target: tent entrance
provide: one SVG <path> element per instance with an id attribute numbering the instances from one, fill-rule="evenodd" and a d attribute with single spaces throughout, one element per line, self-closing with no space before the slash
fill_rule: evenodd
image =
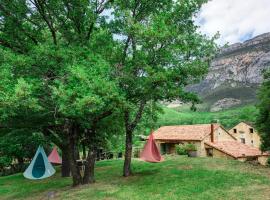
<path id="1" fill-rule="evenodd" d="M 38 178 L 42 177 L 45 173 L 45 165 L 43 157 L 41 153 L 39 153 L 34 164 L 32 172 L 33 177 Z"/>

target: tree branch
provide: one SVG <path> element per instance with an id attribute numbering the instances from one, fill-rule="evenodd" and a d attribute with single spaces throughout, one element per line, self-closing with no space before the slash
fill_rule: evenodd
<path id="1" fill-rule="evenodd" d="M 97 15 L 98 15 L 102 13 L 105 9 L 107 4 L 113 1 L 114 0 L 106 0 L 108 1 L 102 0 L 99 5 L 100 6 L 96 5 L 96 10 L 94 15 L 96 15 L 91 23 L 90 23 L 86 37 L 86 40 L 89 40 L 94 27 L 95 21 L 96 23 Z"/>
<path id="2" fill-rule="evenodd" d="M 97 122 L 111 115 L 113 112 L 112 110 L 108 110 L 110 111 L 106 111 L 99 115 L 100 116 L 95 117 L 93 121 L 96 122 Z"/>
<path id="3" fill-rule="evenodd" d="M 53 42 L 56 46 L 57 44 L 56 31 L 54 27 L 53 26 L 52 18 L 51 21 L 47 18 L 47 13 L 46 15 L 45 9 L 43 4 L 45 4 L 45 1 L 42 1 L 42 2 L 39 0 L 34 0 L 34 2 L 31 1 L 36 7 L 39 13 L 43 19 L 46 23 L 51 33 L 53 40 Z"/>
<path id="4" fill-rule="evenodd" d="M 125 112 L 125 119 L 126 129 L 129 130 L 133 131 L 136 127 L 143 114 L 143 110 L 144 110 L 146 104 L 146 100 L 142 100 L 139 105 L 139 107 L 135 116 L 134 120 L 132 122 L 128 122 L 130 121 L 130 116 L 128 115 L 130 115 L 128 111 Z"/>
<path id="5" fill-rule="evenodd" d="M 64 145 L 64 144 L 63 140 L 59 138 L 59 137 L 54 134 L 54 132 L 55 130 L 50 129 L 52 128 L 56 128 L 54 127 L 44 127 L 43 129 L 42 127 L 42 132 L 46 137 L 50 137 L 53 142 L 54 143 L 59 147 L 62 149 L 63 149 Z"/>

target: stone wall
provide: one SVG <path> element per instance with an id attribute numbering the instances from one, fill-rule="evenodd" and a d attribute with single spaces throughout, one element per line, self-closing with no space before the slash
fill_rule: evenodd
<path id="1" fill-rule="evenodd" d="M 218 128 L 214 131 L 214 142 L 223 141 L 232 141 L 237 140 L 229 134 L 228 133 L 227 131 L 220 127 Z M 211 136 L 209 135 L 202 141 L 205 142 L 211 142 Z"/>
<path id="2" fill-rule="evenodd" d="M 229 130 L 230 133 L 235 137 L 236 137 L 239 142 L 241 142 L 241 138 L 245 139 L 245 144 L 246 144 L 253 147 L 260 148 L 261 143 L 259 134 L 258 133 L 253 127 L 245 123 L 241 122 Z M 250 132 L 251 127 L 253 129 L 253 133 Z M 234 129 L 236 129 L 236 133 L 234 133 Z"/>

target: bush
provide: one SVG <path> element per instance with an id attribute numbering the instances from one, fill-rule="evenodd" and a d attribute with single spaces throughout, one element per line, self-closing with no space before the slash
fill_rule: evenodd
<path id="1" fill-rule="evenodd" d="M 270 156 L 267 161 L 267 166 L 270 166 Z"/>
<path id="2" fill-rule="evenodd" d="M 179 144 L 181 145 L 176 145 L 176 153 L 179 155 L 187 155 L 189 151 L 196 151 L 197 149 L 195 145 L 193 144 Z"/>
<path id="3" fill-rule="evenodd" d="M 179 155 L 187 155 L 187 152 L 184 146 L 185 145 L 176 145 L 176 153 Z"/>
<path id="4" fill-rule="evenodd" d="M 2 169 L 11 165 L 12 161 L 12 158 L 5 156 L 1 156 L 0 154 L 0 172 L 1 170 Z"/>
<path id="5" fill-rule="evenodd" d="M 195 145 L 190 143 L 191 144 L 186 144 L 185 146 L 185 150 L 188 151 L 196 151 L 197 149 Z"/>

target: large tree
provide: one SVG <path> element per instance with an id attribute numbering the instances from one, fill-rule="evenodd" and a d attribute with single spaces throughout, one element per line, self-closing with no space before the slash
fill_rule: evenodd
<path id="1" fill-rule="evenodd" d="M 118 45 L 115 62 L 116 70 L 116 76 L 119 80 L 119 86 L 125 95 L 127 105 L 124 109 L 124 117 L 126 137 L 126 141 L 125 160 L 123 172 L 123 176 L 129 176 L 131 172 L 132 138 L 134 131 L 141 120 L 146 107 L 153 106 L 162 101 L 171 101 L 177 99 L 184 101 L 191 101 L 195 104 L 198 100 L 194 94 L 189 93 L 184 90 L 185 86 L 197 80 L 203 76 L 207 70 L 209 61 L 213 55 L 215 49 L 214 38 L 208 39 L 199 33 L 193 19 L 205 0 L 181 0 L 177 1 L 169 0 L 134 0 L 130 1 L 118 0 L 113 3 L 113 13 L 112 31 L 119 36 Z"/>
<path id="2" fill-rule="evenodd" d="M 261 137 L 261 143 L 262 141 L 261 148 L 264 151 L 270 151 L 270 70 L 269 70 L 265 72 L 264 76 L 264 80 L 259 90 L 258 97 L 259 101 L 258 105 L 257 105 L 259 109 L 259 113 L 257 117 L 256 124 L 256 125 Z"/>
<path id="3" fill-rule="evenodd" d="M 62 149 L 64 155 L 68 155 L 71 170 L 73 178 L 73 186 L 94 181 L 93 175 L 96 145 L 97 135 L 97 127 L 102 120 L 110 115 L 123 104 L 116 86 L 117 80 L 111 80 L 112 70 L 107 59 L 109 60 L 113 51 L 113 43 L 112 36 L 105 26 L 105 17 L 100 15 L 108 5 L 110 1 L 90 1 L 86 0 L 76 1 L 55 0 L 51 1 L 30 0 L 9 2 L 4 0 L 0 6 L 0 33 L 1 57 L 1 72 L 3 85 L 1 92 L 1 114 L 2 122 L 9 128 L 15 120 L 20 118 L 22 122 L 28 121 L 31 128 L 36 128 L 42 132 Z M 76 164 L 78 148 L 78 144 L 82 139 L 88 148 L 86 172 L 82 178 Z"/>

